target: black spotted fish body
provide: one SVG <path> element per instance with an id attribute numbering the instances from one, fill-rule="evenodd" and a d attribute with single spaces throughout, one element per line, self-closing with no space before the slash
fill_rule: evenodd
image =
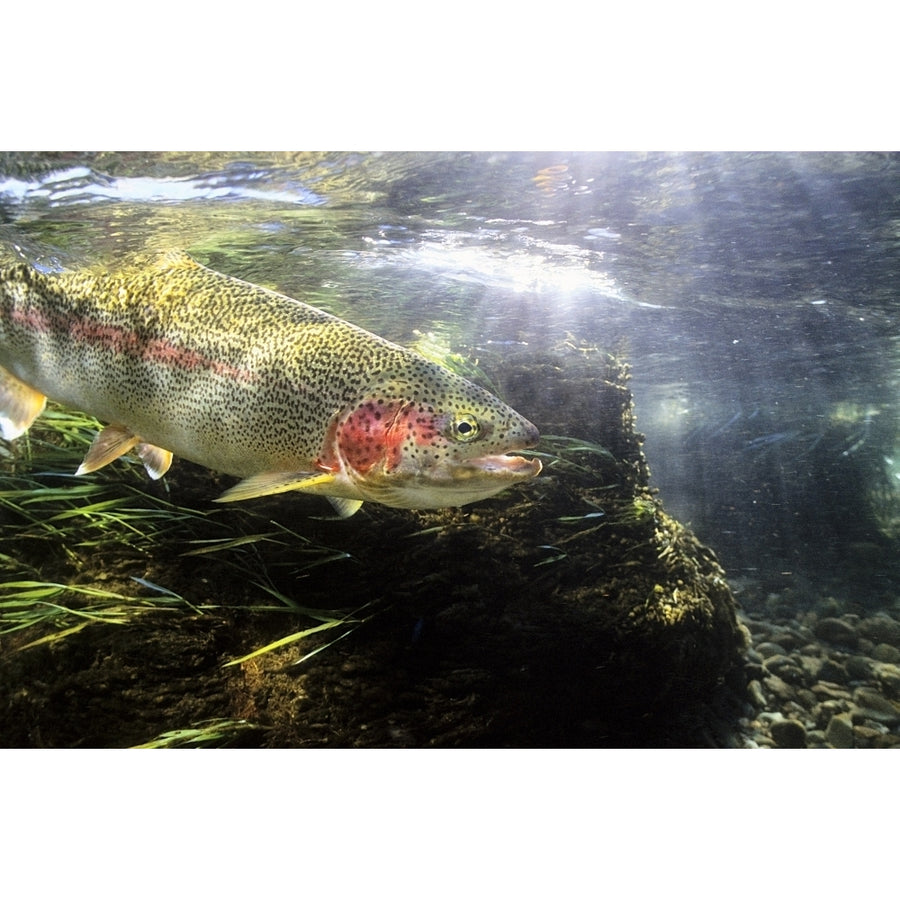
<path id="1" fill-rule="evenodd" d="M 505 454 L 535 445 L 538 429 L 492 394 L 425 358 L 322 311 L 278 293 L 207 269 L 183 253 L 170 253 L 154 265 L 111 273 L 42 274 L 23 264 L 0 271 L 0 434 L 10 440 L 23 433 L 42 409 L 46 398 L 83 410 L 109 424 L 96 439 L 78 472 L 91 472 L 134 448 L 153 477 L 161 477 L 174 455 L 244 479 L 220 498 L 229 501 L 296 489 L 329 496 L 346 515 L 366 499 L 406 509 L 457 506 L 495 494 L 508 485 L 534 477 L 541 469 L 539 461 Z"/>

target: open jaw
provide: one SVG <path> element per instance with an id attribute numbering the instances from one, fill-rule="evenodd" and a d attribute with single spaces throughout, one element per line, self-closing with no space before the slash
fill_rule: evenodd
<path id="1" fill-rule="evenodd" d="M 364 486 L 359 484 L 361 495 L 389 506 L 414 509 L 431 509 L 461 506 L 491 497 L 513 484 L 535 477 L 542 469 L 541 461 L 516 456 L 493 455 L 452 462 L 412 474 L 390 476 L 379 479 L 368 478 Z"/>
<path id="2" fill-rule="evenodd" d="M 527 459 L 521 456 L 499 455 L 490 455 L 468 459 L 458 462 L 451 468 L 453 480 L 475 477 L 486 474 L 495 477 L 508 478 L 515 481 L 528 479 L 536 476 L 542 471 L 542 463 L 537 459 Z"/>

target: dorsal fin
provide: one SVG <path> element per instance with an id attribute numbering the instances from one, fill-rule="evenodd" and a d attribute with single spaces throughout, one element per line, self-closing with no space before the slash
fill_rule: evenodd
<path id="1" fill-rule="evenodd" d="M 175 269 L 187 269 L 202 268 L 201 264 L 194 260 L 191 256 L 181 249 L 171 249 L 160 253 L 156 259 L 154 265 L 156 269 L 168 271 Z"/>

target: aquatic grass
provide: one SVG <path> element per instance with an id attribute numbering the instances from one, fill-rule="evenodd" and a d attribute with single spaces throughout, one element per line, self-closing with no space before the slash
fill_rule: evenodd
<path id="1" fill-rule="evenodd" d="M 580 515 L 564 516 L 557 517 L 556 521 L 567 523 L 582 523 L 586 520 L 591 519 L 596 519 L 605 516 L 605 511 L 599 510 Z"/>
<path id="2" fill-rule="evenodd" d="M 589 454 L 609 465 L 615 465 L 617 461 L 614 455 L 608 449 L 597 443 L 572 437 L 550 434 L 541 436 L 540 446 L 546 449 L 520 451 L 523 456 L 540 458 L 548 470 L 554 469 L 589 475 L 596 479 L 597 469 L 578 462 L 571 457 L 580 454 Z"/>
<path id="3" fill-rule="evenodd" d="M 297 614 L 301 614 L 318 622 L 318 624 L 287 635 L 238 658 L 230 660 L 223 664 L 223 668 L 238 665 L 289 645 L 315 634 L 349 625 L 340 635 L 327 643 L 319 646 L 287 665 L 292 666 L 300 664 L 350 634 L 360 625 L 369 620 L 373 616 L 359 616 L 363 611 L 373 605 L 368 602 L 352 612 L 344 612 L 316 609 L 298 605 L 294 600 L 273 587 L 260 584 L 259 587 L 280 601 L 285 609 Z"/>
<path id="4" fill-rule="evenodd" d="M 151 598 L 129 595 L 95 587 L 31 580 L 0 582 L 0 635 L 40 626 L 50 626 L 57 630 L 20 646 L 19 650 L 53 642 L 76 633 L 91 624 L 126 625 L 143 613 L 175 609 L 179 605 L 189 605 L 181 598 Z M 71 603 L 70 597 L 82 598 L 84 602 L 80 604 Z"/>
<path id="5" fill-rule="evenodd" d="M 129 749 L 166 749 L 207 747 L 205 748 L 225 747 L 250 732 L 268 730 L 267 726 L 252 723 L 243 719 L 218 718 L 198 722 L 195 726 L 166 732 L 147 742 L 134 746 Z"/>
<path id="6" fill-rule="evenodd" d="M 292 566 L 292 575 L 299 575 L 319 566 L 345 560 L 356 561 L 348 552 L 318 544 L 275 520 L 268 519 L 265 523 L 271 526 L 271 530 L 212 538 L 195 538 L 186 542 L 194 548 L 183 552 L 181 556 L 206 556 L 246 548 L 258 553 L 260 544 L 271 544 L 276 547 L 290 548 L 291 558 L 288 563 L 281 563 Z M 246 513 L 252 521 L 261 518 L 252 513 Z M 221 514 L 217 508 L 210 513 Z M 276 564 L 271 559 L 269 565 Z"/>
<path id="7" fill-rule="evenodd" d="M 193 603 L 184 595 L 127 572 L 137 561 L 203 558 L 216 569 L 231 569 L 223 581 L 260 587 L 271 595 L 275 567 L 297 576 L 323 565 L 353 558 L 347 552 L 320 545 L 284 525 L 250 509 L 221 508 L 199 509 L 177 504 L 161 493 L 168 490 L 164 481 L 151 485 L 140 463 L 125 456 L 100 472 L 76 478 L 73 473 L 101 425 L 90 417 L 50 407 L 27 435 L 12 445 L 2 445 L 6 452 L 0 460 L 0 539 L 6 552 L 0 553 L 0 634 L 35 629 L 55 629 L 19 649 L 59 640 L 92 624 L 126 624 L 149 611 L 162 609 L 198 613 L 225 608 L 225 604 Z M 91 573 L 97 571 L 97 554 L 102 553 L 104 579 L 111 569 L 143 587 L 144 591 L 118 593 L 90 584 Z M 227 608 L 314 616 L 319 613 L 280 595 L 280 604 L 230 603 Z M 340 616 L 332 613 L 329 618 L 340 624 Z M 42 575 L 52 569 L 53 578 Z"/>
<path id="8" fill-rule="evenodd" d="M 562 561 L 568 557 L 568 552 L 560 550 L 560 548 L 554 545 L 542 544 L 537 547 L 541 550 L 549 551 L 553 554 L 533 564 L 534 568 Z"/>
<path id="9" fill-rule="evenodd" d="M 541 436 L 541 441 L 554 447 L 558 454 L 567 453 L 585 452 L 597 455 L 609 461 L 615 461 L 614 455 L 606 448 L 600 444 L 575 437 L 549 434 Z"/>
<path id="10" fill-rule="evenodd" d="M 296 642 L 311 635 L 337 627 L 345 623 L 346 619 L 333 619 L 285 636 L 240 657 L 231 660 L 223 664 L 223 668 L 238 665 Z M 313 654 L 311 653 L 292 664 L 299 663 Z"/>
<path id="11" fill-rule="evenodd" d="M 8 486 L 0 491 L 0 509 L 8 514 L 0 528 L 0 534 L 17 542 L 38 541 L 51 545 L 72 562 L 79 559 L 83 551 L 114 544 L 120 554 L 125 550 L 145 557 L 152 547 L 167 539 L 195 534 L 209 527 L 209 518 L 204 512 L 181 507 L 157 497 L 153 497 L 128 482 L 115 483 L 104 481 L 52 485 L 47 483 L 48 475 L 4 479 Z"/>

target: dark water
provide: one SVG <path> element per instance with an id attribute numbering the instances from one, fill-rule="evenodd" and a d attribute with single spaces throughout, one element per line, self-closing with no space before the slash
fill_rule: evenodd
<path id="1" fill-rule="evenodd" d="M 667 508 L 715 549 L 731 575 L 805 580 L 822 585 L 847 572 L 864 573 L 859 590 L 881 598 L 892 596 L 899 576 L 893 567 L 900 470 L 898 427 L 900 352 L 900 156 L 880 154 L 639 154 L 605 153 L 305 154 L 14 154 L 0 157 L 0 263 L 23 257 L 47 269 L 113 262 L 133 252 L 181 246 L 213 268 L 282 290 L 405 344 L 422 332 L 472 357 L 561 345 L 625 346 L 633 368 L 633 392 L 654 481 Z"/>

